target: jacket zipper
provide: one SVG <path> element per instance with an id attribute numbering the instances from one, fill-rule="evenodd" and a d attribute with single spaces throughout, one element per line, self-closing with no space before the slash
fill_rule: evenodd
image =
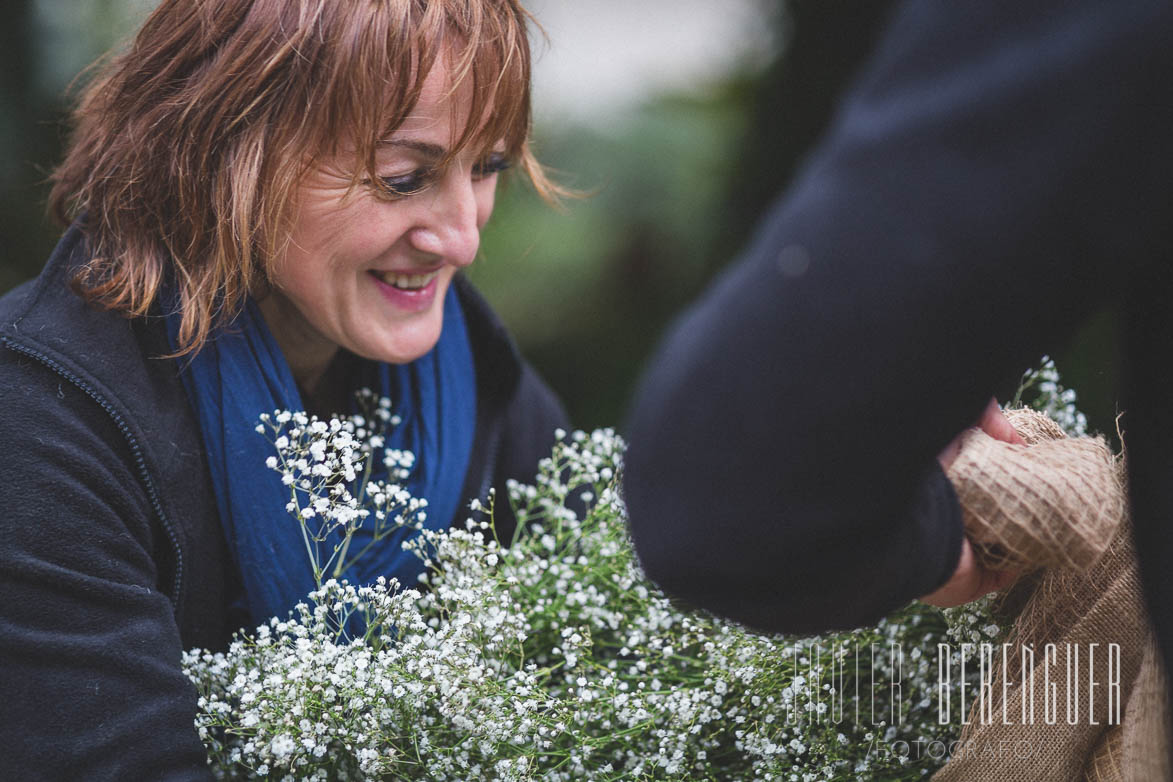
<path id="1" fill-rule="evenodd" d="M 170 599 L 174 609 L 178 614 L 183 576 L 182 552 L 178 540 L 162 507 L 156 488 L 146 464 L 141 447 L 123 418 L 107 399 L 94 390 L 91 386 L 48 356 L 36 350 L 12 341 L 10 337 L 0 337 L 0 342 L 14 351 L 34 359 L 74 385 L 96 402 L 109 415 L 125 438 L 133 455 L 137 469 L 162 528 L 170 541 L 175 555 L 175 570 Z"/>

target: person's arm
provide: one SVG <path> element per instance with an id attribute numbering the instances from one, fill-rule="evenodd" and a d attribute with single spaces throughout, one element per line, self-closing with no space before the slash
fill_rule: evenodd
<path id="1" fill-rule="evenodd" d="M 0 429 L 0 473 L 3 477 L 3 511 L 0 515 L 0 747 L 0 779 L 143 780 L 210 780 L 205 751 L 195 731 L 196 691 L 180 669 L 181 640 L 171 602 L 157 584 L 156 552 L 168 550 L 153 529 L 150 503 L 140 485 L 133 457 L 110 417 L 78 389 L 35 362 L 0 347 L 0 403 L 4 424 Z"/>
<path id="2" fill-rule="evenodd" d="M 1164 2 L 943 3 L 925 0 L 901 5 L 870 63 L 791 190 L 768 215 L 746 256 L 723 276 L 678 324 L 646 374 L 630 418 L 625 488 L 636 549 L 650 576 L 668 591 L 706 608 L 769 631 L 811 632 L 863 624 L 946 583 L 959 562 L 962 536 L 956 499 L 934 456 L 977 417 L 992 394 L 1069 337 L 1077 325 L 1118 293 L 1132 266 L 1153 260 L 1171 175 L 1168 86 L 1173 8 Z"/>

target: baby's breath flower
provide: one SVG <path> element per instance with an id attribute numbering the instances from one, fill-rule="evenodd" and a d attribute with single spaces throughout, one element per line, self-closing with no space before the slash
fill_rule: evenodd
<path id="1" fill-rule="evenodd" d="M 937 610 L 913 606 L 871 628 L 807 639 L 760 635 L 705 614 L 693 614 L 670 601 L 645 577 L 631 548 L 620 486 L 624 441 L 611 429 L 558 433 L 533 485 L 506 482 L 520 525 L 511 546 L 503 548 L 493 532 L 494 496 L 470 501 L 470 522 L 444 531 L 421 529 L 427 503 L 398 484 L 415 465 L 414 454 L 385 448 L 387 428 L 398 423 L 390 401 L 369 396 L 364 414 L 325 422 L 298 412 L 276 411 L 260 425 L 278 451 L 268 462 L 289 489 L 288 510 L 320 546 L 327 524 L 346 533 L 360 524 L 405 525 L 421 530 L 404 545 L 428 564 L 417 591 L 385 578 L 365 586 L 328 579 L 290 614 L 234 639 L 226 652 L 187 651 L 182 664 L 200 694 L 196 724 L 217 776 L 267 775 L 295 779 L 568 780 L 666 779 L 803 780 L 911 778 L 930 775 L 940 759 L 909 759 L 875 751 L 876 730 L 885 742 L 951 740 L 953 727 L 937 725 L 936 700 L 910 696 L 936 687 L 938 643 L 991 639 L 998 630 L 983 605 L 956 609 L 949 628 Z M 899 678 L 904 696 L 897 717 L 880 725 L 830 716 L 891 707 L 854 677 L 861 666 L 883 682 Z M 913 649 L 898 660 L 868 651 L 896 643 Z M 387 467 L 388 482 L 370 479 L 372 461 Z M 366 636 L 349 637 L 350 617 L 361 617 Z M 321 551 L 316 569 L 338 552 Z"/>

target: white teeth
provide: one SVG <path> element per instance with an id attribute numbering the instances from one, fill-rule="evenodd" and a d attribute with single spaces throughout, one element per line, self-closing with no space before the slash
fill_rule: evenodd
<path id="1" fill-rule="evenodd" d="M 389 272 L 377 272 L 378 276 L 386 283 L 402 290 L 417 290 L 423 288 L 439 275 L 439 270 L 424 274 L 418 274 L 412 275 Z"/>

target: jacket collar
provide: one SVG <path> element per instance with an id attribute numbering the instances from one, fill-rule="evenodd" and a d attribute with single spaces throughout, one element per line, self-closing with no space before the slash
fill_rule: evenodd
<path id="1" fill-rule="evenodd" d="M 0 298 L 0 338 L 28 354 L 34 354 L 57 365 L 57 371 L 88 387 L 113 407 L 109 412 L 123 416 L 132 429 L 136 419 L 174 421 L 176 417 L 154 406 L 172 402 L 159 398 L 159 382 L 166 384 L 168 376 L 174 376 L 175 362 L 154 359 L 169 352 L 160 318 L 131 319 L 92 307 L 72 290 L 71 281 L 78 268 L 91 257 L 83 234 L 76 224 L 65 233 L 39 277 Z M 144 362 L 142 356 L 153 357 Z"/>
<path id="2" fill-rule="evenodd" d="M 522 357 L 519 350 L 503 324 L 483 297 L 461 273 L 454 277 L 454 286 L 463 308 L 476 363 L 478 392 L 483 398 L 497 406 L 503 407 L 513 395 L 521 378 Z"/>

